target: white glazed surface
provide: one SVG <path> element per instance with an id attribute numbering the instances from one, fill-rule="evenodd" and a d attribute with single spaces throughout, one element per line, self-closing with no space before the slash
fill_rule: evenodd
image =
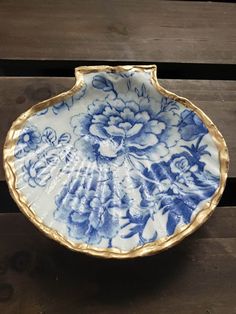
<path id="1" fill-rule="evenodd" d="M 116 248 L 124 252 L 172 235 L 182 226 L 190 224 L 196 215 L 212 197 L 218 188 L 220 180 L 220 171 L 219 152 L 207 128 L 195 113 L 181 104 L 160 94 L 152 84 L 149 73 L 132 70 L 119 73 L 104 72 L 84 74 L 84 83 L 81 89 L 71 97 L 62 102 L 38 112 L 29 118 L 21 132 L 15 148 L 15 159 L 14 163 L 17 181 L 17 188 L 27 201 L 35 215 L 47 226 L 55 230 L 72 243 L 84 243 L 96 248 Z"/>

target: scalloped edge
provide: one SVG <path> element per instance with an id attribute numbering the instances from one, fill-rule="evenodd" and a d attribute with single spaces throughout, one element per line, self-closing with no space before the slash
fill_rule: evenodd
<path id="1" fill-rule="evenodd" d="M 104 65 L 100 66 L 84 66 L 75 68 L 75 73 L 76 81 L 74 86 L 68 91 L 38 103 L 19 116 L 13 123 L 7 134 L 3 150 L 3 164 L 10 194 L 17 204 L 20 209 L 36 227 L 50 238 L 56 241 L 74 251 L 81 252 L 95 256 L 106 258 L 117 258 L 121 259 L 139 257 L 158 253 L 172 247 L 199 228 L 210 216 L 213 212 L 221 197 L 225 187 L 229 165 L 229 158 L 227 146 L 223 137 L 217 128 L 207 115 L 190 101 L 173 93 L 168 91 L 160 85 L 157 79 L 157 69 L 156 65 L 145 65 L 107 66 Z M 18 137 L 23 126 L 28 118 L 37 112 L 53 105 L 70 97 L 82 88 L 84 83 L 83 78 L 84 74 L 99 72 L 123 72 L 129 70 L 145 72 L 150 72 L 151 81 L 152 85 L 164 96 L 168 97 L 176 101 L 195 112 L 205 124 L 209 131 L 219 151 L 220 169 L 220 183 L 218 188 L 213 196 L 197 214 L 190 224 L 176 230 L 174 234 L 168 237 L 163 238 L 156 241 L 139 246 L 129 251 L 124 251 L 114 248 L 101 249 L 86 244 L 74 243 L 63 236 L 58 232 L 46 226 L 34 212 L 27 203 L 24 197 L 16 187 L 16 180 L 14 164 L 14 150 Z"/>

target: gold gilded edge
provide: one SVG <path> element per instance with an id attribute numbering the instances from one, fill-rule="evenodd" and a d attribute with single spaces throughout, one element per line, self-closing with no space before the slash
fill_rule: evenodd
<path id="1" fill-rule="evenodd" d="M 107 66 L 84 66 L 75 68 L 76 84 L 68 91 L 34 105 L 28 110 L 19 116 L 13 123 L 7 135 L 3 150 L 3 162 L 6 178 L 11 196 L 15 201 L 20 209 L 38 229 L 46 234 L 50 238 L 56 241 L 74 251 L 82 252 L 88 254 L 99 257 L 108 258 L 117 258 L 121 259 L 138 257 L 155 254 L 165 250 L 175 245 L 199 228 L 209 217 L 213 212 L 221 197 L 225 187 L 229 165 L 229 158 L 227 146 L 223 137 L 217 128 L 207 115 L 200 109 L 187 99 L 168 91 L 159 84 L 157 78 L 157 69 L 156 65 L 143 65 Z M 220 182 L 218 188 L 212 197 L 196 215 L 189 224 L 177 229 L 175 233 L 168 237 L 162 238 L 156 241 L 139 246 L 129 251 L 124 251 L 114 248 L 98 248 L 81 243 L 76 244 L 69 240 L 58 232 L 46 226 L 30 207 L 24 197 L 17 188 L 14 164 L 14 151 L 17 140 L 21 130 L 28 118 L 37 112 L 53 105 L 68 98 L 81 89 L 84 84 L 83 79 L 84 74 L 99 72 L 122 72 L 130 70 L 145 72 L 150 72 L 152 85 L 164 96 L 168 97 L 176 101 L 195 112 L 205 124 L 208 129 L 211 136 L 217 147 L 219 152 L 220 172 Z"/>

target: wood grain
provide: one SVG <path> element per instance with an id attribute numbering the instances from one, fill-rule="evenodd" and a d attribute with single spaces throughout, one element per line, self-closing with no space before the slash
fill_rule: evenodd
<path id="1" fill-rule="evenodd" d="M 233 64 L 236 60 L 236 5 L 231 3 L 219 3 L 182 1 L 164 1 L 148 0 L 144 2 L 140 0 L 120 1 L 94 0 L 80 1 L 70 0 L 66 1 L 60 0 L 56 2 L 52 0 L 39 1 L 33 0 L 1 0 L 0 5 L 0 58 L 5 59 L 89 60 L 107 60 L 140 62 L 145 61 L 161 62 L 208 63 Z"/>
<path id="2" fill-rule="evenodd" d="M 223 233 L 218 237 L 208 237 L 206 233 L 204 238 L 190 237 L 174 248 L 159 255 L 146 258 L 125 261 L 113 260 L 102 260 L 69 251 L 48 239 L 39 232 L 20 214 L 0 214 L 0 252 L 0 312 L 6 314 L 16 314 L 55 313 L 59 314 L 90 313 L 106 314 L 111 313 L 135 313 L 168 314 L 172 313 L 183 314 L 197 314 L 204 313 L 209 314 L 236 313 L 235 295 L 236 283 L 236 245 L 235 230 L 231 237 L 224 237 Z M 222 231 L 227 229 L 227 224 L 221 224 Z M 232 223 L 236 231 L 235 218 Z M 213 223 L 211 229 L 215 229 Z"/>
<path id="3" fill-rule="evenodd" d="M 177 93 L 177 94 L 188 98 L 205 111 L 218 127 L 224 136 L 228 145 L 230 153 L 231 165 L 229 175 L 236 178 L 236 140 L 235 142 L 236 126 L 235 122 L 236 114 L 236 81 L 218 81 L 184 80 L 160 80 L 160 83 L 169 90 Z M 72 87 L 74 83 L 74 78 L 39 78 L 33 77 L 29 78 L 13 77 L 2 77 L 0 80 L 0 114 L 1 120 L 0 131 L 0 150 L 2 150 L 6 134 L 12 123 L 19 115 L 34 104 L 40 101 L 51 97 Z M 0 159 L 0 180 L 4 180 L 4 175 L 2 165 L 2 159 Z"/>
<path id="4" fill-rule="evenodd" d="M 17 116 L 37 102 L 51 97 L 72 87 L 74 79 L 54 76 L 70 75 L 71 64 L 88 64 L 92 62 L 127 62 L 131 63 L 154 62 L 163 65 L 164 77 L 225 79 L 235 79 L 234 69 L 236 62 L 236 4 L 223 2 L 132 0 L 127 1 L 109 0 L 60 0 L 56 1 L 50 0 L 0 0 L 0 75 L 42 75 L 55 77 L 0 77 L 0 152 L 8 129 Z M 21 214 L 0 214 L 0 314 L 7 314 L 94 314 L 158 314 L 236 314 L 236 207 L 218 207 L 211 218 L 196 232 L 174 248 L 159 255 L 135 260 L 103 260 L 70 251 L 44 236 Z M 159 80 L 165 88 L 188 98 L 205 111 L 220 129 L 228 144 L 231 162 L 230 172 L 232 193 L 226 194 L 233 198 L 236 173 L 236 101 L 236 81 L 182 80 Z M 6 189 L 0 189 L 0 211 L 8 211 L 12 206 L 6 200 L 8 196 Z M 0 154 L 0 180 L 5 180 L 2 165 L 2 154 Z M 29 72 L 30 65 L 34 70 L 37 63 L 37 70 Z M 173 75 L 172 64 L 175 68 Z"/>

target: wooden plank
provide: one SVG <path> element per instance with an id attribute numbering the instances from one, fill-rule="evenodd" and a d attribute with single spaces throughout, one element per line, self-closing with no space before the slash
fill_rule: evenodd
<path id="1" fill-rule="evenodd" d="M 103 313 L 129 313 L 142 314 L 140 313 L 167 314 L 174 313 L 189 314 L 210 313 L 214 314 L 231 313 L 236 313 L 235 295 L 236 291 L 236 242 L 235 233 L 229 238 L 221 233 L 222 237 L 209 237 L 200 238 L 190 237 L 174 248 L 155 256 L 132 260 L 103 260 L 72 252 L 45 237 L 38 231 L 20 214 L 0 214 L 0 221 L 0 312 L 5 314 L 66 313 Z M 227 231 L 227 225 L 221 224 L 221 229 Z M 232 219 L 235 231 L 236 229 L 236 220 Z"/>
<path id="2" fill-rule="evenodd" d="M 214 212 L 212 216 L 210 218 L 200 229 L 195 232 L 192 236 L 194 239 L 207 238 L 236 238 L 236 207 L 217 207 Z"/>
<path id="3" fill-rule="evenodd" d="M 181 2 L 148 0 L 144 4 L 143 0 L 118 1 L 95 0 L 79 1 L 70 0 L 66 1 L 60 0 L 56 2 L 52 0 L 43 1 L 29 0 L 18 1 L 14 0 L 1 0 L 0 5 L 0 58 L 7 59 L 91 60 L 140 61 L 199 63 L 216 63 L 233 64 L 236 60 L 236 35 L 235 31 L 236 25 L 236 5 L 232 3 L 220 3 L 185 1 Z"/>
<path id="4" fill-rule="evenodd" d="M 231 3 L 235 3 L 235 0 L 211 0 L 211 2 L 218 2 Z M 177 1 L 175 2 L 184 1 L 190 1 L 188 0 L 156 0 L 159 1 Z M 197 2 L 199 1 L 201 2 L 206 1 L 210 1 L 208 0 L 190 0 L 193 1 Z"/>
<path id="5" fill-rule="evenodd" d="M 230 153 L 231 165 L 229 174 L 232 178 L 236 176 L 236 143 L 235 139 L 236 127 L 235 121 L 236 113 L 235 109 L 236 89 L 236 81 L 218 81 L 184 80 L 160 80 L 160 83 L 166 88 L 180 95 L 188 98 L 205 111 L 216 124 L 224 136 L 228 145 Z M 16 117 L 34 104 L 42 100 L 46 99 L 71 88 L 74 82 L 74 78 L 40 78 L 32 77 L 28 78 L 14 77 L 2 77 L 0 80 L 0 117 L 1 121 L 0 128 L 0 150 L 2 150 L 3 145 L 7 131 Z M 2 165 L 2 155 L 0 155 L 0 180 L 4 180 L 4 175 Z"/>

